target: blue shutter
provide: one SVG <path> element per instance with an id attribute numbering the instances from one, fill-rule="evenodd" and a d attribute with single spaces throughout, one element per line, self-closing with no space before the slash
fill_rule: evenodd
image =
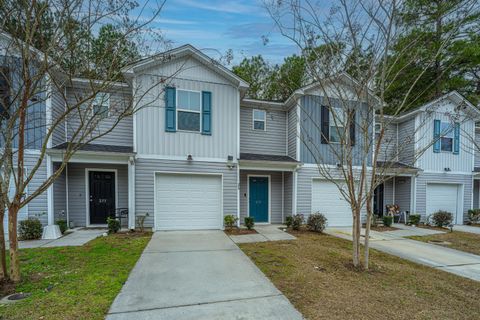
<path id="1" fill-rule="evenodd" d="M 170 132 L 175 132 L 176 130 L 176 89 L 173 87 L 166 87 L 165 92 L 165 131 Z"/>
<path id="2" fill-rule="evenodd" d="M 321 144 L 328 144 L 329 142 L 329 125 L 330 127 L 329 120 L 329 111 L 328 107 L 322 105 L 321 108 Z"/>
<path id="3" fill-rule="evenodd" d="M 460 148 L 460 125 L 459 123 L 455 123 L 454 130 L 454 139 L 453 154 L 459 154 Z"/>
<path id="4" fill-rule="evenodd" d="M 203 91 L 202 92 L 202 134 L 205 135 L 211 135 L 211 92 Z"/>
<path id="5" fill-rule="evenodd" d="M 441 146 L 440 135 L 441 125 L 441 121 L 439 120 L 434 120 L 434 137 L 433 152 L 438 153 L 440 152 Z"/>

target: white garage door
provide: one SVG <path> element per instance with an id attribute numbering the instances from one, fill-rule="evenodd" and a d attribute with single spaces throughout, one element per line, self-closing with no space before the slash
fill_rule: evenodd
<path id="1" fill-rule="evenodd" d="M 352 226 L 352 216 L 350 207 L 340 193 L 337 186 L 331 182 L 319 180 L 313 180 L 312 185 L 312 212 L 319 212 L 325 215 L 328 220 L 328 226 Z"/>
<path id="2" fill-rule="evenodd" d="M 222 185 L 221 176 L 215 175 L 179 174 L 157 174 L 156 179 L 156 203 L 155 224 L 157 230 L 182 230 L 205 229 L 220 229 L 222 226 Z"/>
<path id="3" fill-rule="evenodd" d="M 456 220 L 458 209 L 458 202 L 460 186 L 456 184 L 427 184 L 427 205 L 426 209 L 427 213 L 427 216 L 432 214 L 440 210 L 451 212 Z M 456 223 L 461 223 L 461 221 L 456 221 Z"/>

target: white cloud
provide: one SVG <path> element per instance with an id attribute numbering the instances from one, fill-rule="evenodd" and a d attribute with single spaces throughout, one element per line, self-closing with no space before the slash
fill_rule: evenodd
<path id="1" fill-rule="evenodd" d="M 245 14 L 246 13 L 256 13 L 260 10 L 258 6 L 254 6 L 242 4 L 237 1 L 223 0 L 225 1 L 217 1 L 214 3 L 206 3 L 202 1 L 188 0 L 176 0 L 180 3 L 187 6 L 200 9 L 215 11 L 229 13 Z"/>

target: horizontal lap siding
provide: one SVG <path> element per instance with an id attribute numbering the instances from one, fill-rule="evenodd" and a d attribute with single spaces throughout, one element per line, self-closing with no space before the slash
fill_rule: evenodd
<path id="1" fill-rule="evenodd" d="M 240 152 L 245 153 L 271 154 L 276 155 L 284 155 L 287 153 L 286 138 L 286 115 L 285 111 L 266 110 L 266 130 L 253 130 L 253 112 L 254 108 L 244 107 L 240 107 Z"/>
<path id="2" fill-rule="evenodd" d="M 409 211 L 411 210 L 410 205 L 411 207 L 411 178 L 407 177 L 399 177 L 395 178 L 395 204 L 399 205 L 400 209 L 400 211 Z"/>
<path id="3" fill-rule="evenodd" d="M 479 200 L 480 186 L 480 181 L 478 180 L 474 180 L 474 184 L 473 199 L 473 208 L 479 208 L 480 206 Z"/>
<path id="4" fill-rule="evenodd" d="M 415 159 L 415 117 L 399 124 L 398 125 L 398 158 L 400 162 L 410 165 L 414 165 Z"/>
<path id="5" fill-rule="evenodd" d="M 424 219 L 426 216 L 426 191 L 428 183 L 447 183 L 464 184 L 464 196 L 463 203 L 464 219 L 466 219 L 468 210 L 471 208 L 472 202 L 473 191 L 472 176 L 470 175 L 457 174 L 439 173 L 422 173 L 417 177 L 416 182 L 416 212 L 422 215 Z"/>
<path id="6" fill-rule="evenodd" d="M 59 121 L 56 125 L 53 131 L 52 136 L 52 143 L 54 146 L 66 142 L 65 131 L 65 123 L 62 119 L 65 115 L 65 103 L 64 98 L 62 94 L 59 90 L 63 90 L 62 88 L 58 88 L 54 87 L 52 91 L 53 91 L 51 96 L 52 104 L 52 122 L 55 123 Z"/>
<path id="7" fill-rule="evenodd" d="M 298 122 L 297 107 L 295 106 L 288 111 L 288 155 L 296 160 L 297 156 L 297 140 L 298 136 L 297 129 Z"/>
<path id="8" fill-rule="evenodd" d="M 248 214 L 249 207 L 248 198 L 248 175 L 270 175 L 271 200 L 270 198 L 271 223 L 282 223 L 282 203 L 283 199 L 282 194 L 282 172 L 251 171 L 241 170 L 240 175 L 240 215 L 241 223 L 243 223 L 245 218 Z"/>
<path id="9" fill-rule="evenodd" d="M 474 166 L 476 167 L 480 167 L 480 131 L 476 129 L 475 134 L 475 142 L 473 147 L 474 149 L 474 158 L 475 156 L 474 162 Z"/>
<path id="10" fill-rule="evenodd" d="M 397 125 L 389 123 L 386 126 L 384 130 L 384 135 L 380 144 L 379 154 L 376 160 L 383 161 L 393 161 L 397 160 Z M 378 143 L 379 138 L 376 133 L 376 143 Z"/>
<path id="11" fill-rule="evenodd" d="M 284 217 L 294 214 L 293 212 L 293 173 L 289 172 L 284 172 Z"/>
<path id="12" fill-rule="evenodd" d="M 85 169 L 87 168 L 102 169 L 117 169 L 118 171 L 117 181 L 118 191 L 118 208 L 128 208 L 128 172 L 127 165 L 91 164 L 78 164 L 72 163 L 68 165 L 69 201 L 69 220 L 74 222 L 76 226 L 86 226 L 86 220 L 87 209 L 86 204 L 86 188 Z"/>
<path id="13" fill-rule="evenodd" d="M 53 185 L 53 192 L 54 210 L 55 220 L 66 219 L 66 180 L 65 169 L 56 179 Z M 59 168 L 59 164 L 54 164 L 54 172 Z"/>
<path id="14" fill-rule="evenodd" d="M 43 225 L 46 225 L 48 220 L 47 213 L 48 208 L 47 201 L 47 192 L 45 191 L 31 201 L 28 205 L 28 211 L 29 217 L 34 217 L 40 214 L 39 218 Z M 46 159 L 42 163 L 35 173 L 34 177 L 28 185 L 27 193 L 31 194 L 37 190 L 47 178 L 47 172 Z M 37 164 L 38 160 L 38 154 L 31 154 L 25 153 L 25 164 L 27 175 L 29 175 L 33 167 Z"/>
<path id="15" fill-rule="evenodd" d="M 224 215 L 232 214 L 237 216 L 237 169 L 232 170 L 228 169 L 226 163 L 202 162 L 196 162 L 164 160 L 137 158 L 136 162 L 135 177 L 136 213 L 150 213 L 145 222 L 145 226 L 154 228 L 154 180 L 155 172 L 163 171 L 167 172 L 188 173 L 192 172 L 197 173 L 210 173 L 223 174 L 223 211 Z"/>
<path id="16" fill-rule="evenodd" d="M 386 205 L 390 205 L 394 203 L 394 194 L 393 183 L 393 179 L 391 179 L 384 182 L 384 208 L 382 208 L 383 212 L 385 212 L 385 207 Z"/>

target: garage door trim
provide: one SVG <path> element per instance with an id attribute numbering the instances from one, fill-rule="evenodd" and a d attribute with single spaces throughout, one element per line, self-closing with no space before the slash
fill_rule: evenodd
<path id="1" fill-rule="evenodd" d="M 465 187 L 463 183 L 449 182 L 433 182 L 435 181 L 429 182 L 427 180 L 426 184 L 425 195 L 425 213 L 428 217 L 428 212 L 430 212 L 428 205 L 428 194 L 429 194 L 428 190 L 428 186 L 431 185 L 444 185 L 457 186 L 457 210 L 456 210 L 453 223 L 456 224 L 463 224 L 464 206 L 464 189 Z"/>
<path id="2" fill-rule="evenodd" d="M 223 177 L 223 173 L 201 172 L 189 172 L 181 171 L 183 172 L 171 171 L 153 171 L 154 191 L 153 197 L 154 205 L 153 215 L 154 221 L 154 231 L 158 231 L 157 224 L 157 198 L 156 200 L 157 194 L 157 184 L 156 180 L 158 174 L 182 175 L 186 175 L 209 176 L 216 176 L 220 177 L 220 184 L 221 192 L 220 201 L 221 199 L 220 207 L 221 207 L 219 219 L 219 226 L 223 227 L 224 203 L 224 198 Z"/>

